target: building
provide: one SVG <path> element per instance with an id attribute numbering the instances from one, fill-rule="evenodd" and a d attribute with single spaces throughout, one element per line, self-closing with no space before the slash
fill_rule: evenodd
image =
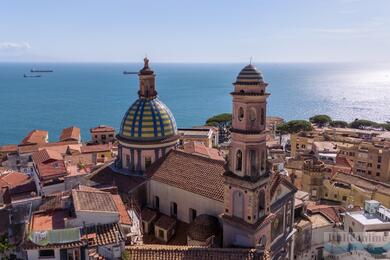
<path id="1" fill-rule="evenodd" d="M 217 147 L 219 143 L 219 137 L 218 128 L 214 127 L 195 127 L 193 128 L 180 128 L 179 127 L 178 132 L 180 136 L 180 144 L 183 145 L 189 142 L 199 142 L 203 143 L 206 147 L 210 148 Z"/>
<path id="2" fill-rule="evenodd" d="M 325 178 L 326 170 L 325 166 L 323 162 L 316 159 L 310 160 L 311 159 L 304 161 L 303 167 L 302 182 L 302 190 L 309 193 L 310 199 L 316 201 L 322 199 L 322 194 L 323 188 L 322 190 L 323 183 Z"/>
<path id="3" fill-rule="evenodd" d="M 210 148 L 205 146 L 204 143 L 200 142 L 193 141 L 191 142 L 186 143 L 182 146 L 182 150 L 188 153 L 206 157 L 207 158 L 224 161 L 223 153 L 217 149 L 215 148 Z"/>
<path id="4" fill-rule="evenodd" d="M 258 258 L 269 256 L 275 259 L 293 256 L 292 237 L 293 239 L 294 197 L 296 189 L 287 179 L 285 175 L 273 172 L 267 159 L 266 133 L 266 101 L 269 94 L 265 92 L 266 85 L 260 72 L 251 64 L 245 67 L 238 75 L 233 94 L 233 121 L 232 140 L 229 150 L 228 164 L 223 160 L 215 160 L 203 153 L 190 152 L 179 149 L 179 136 L 173 116 L 168 109 L 157 97 L 154 72 L 150 68 L 146 58 L 144 67 L 139 73 L 140 83 L 139 98 L 127 111 L 122 121 L 120 132 L 117 136 L 119 144 L 117 162 L 93 173 L 90 179 L 97 185 L 117 185 L 119 191 L 131 201 L 137 200 L 142 208 L 142 225 L 145 231 L 144 244 L 192 245 L 201 245 L 207 247 L 222 245 L 225 250 L 235 248 L 251 248 Z M 128 248 L 130 252 L 144 254 L 143 249 Z"/>
<path id="5" fill-rule="evenodd" d="M 29 219 L 23 247 L 26 250 L 28 259 L 38 259 L 42 258 L 59 259 L 121 259 L 122 253 L 124 249 L 125 242 L 129 237 L 127 236 L 133 223 L 122 201 L 118 195 L 113 194 L 88 187 L 84 187 L 80 187 L 69 192 L 50 196 L 44 198 L 39 206 L 33 213 Z"/>
<path id="6" fill-rule="evenodd" d="M 100 125 L 96 127 L 90 129 L 91 139 L 92 143 L 99 144 L 105 144 L 111 142 L 112 144 L 115 140 L 115 130 L 113 127 L 104 125 Z"/>
<path id="7" fill-rule="evenodd" d="M 333 257 L 333 259 L 359 259 L 363 260 L 376 259 L 390 259 L 390 250 L 389 246 L 390 242 L 390 238 L 389 234 L 390 230 L 390 210 L 382 205 L 377 201 L 373 200 L 367 200 L 364 204 L 364 210 L 346 212 L 343 223 L 343 229 L 339 230 L 333 237 L 333 241 L 325 244 L 324 248 L 327 254 Z"/>
<path id="8" fill-rule="evenodd" d="M 291 134 L 290 138 L 291 146 L 291 157 L 295 158 L 300 155 L 302 155 L 309 154 L 312 150 L 314 142 L 319 141 L 324 141 L 324 140 L 323 136 L 314 131 L 310 132 L 302 132 L 295 134 Z"/>
<path id="9" fill-rule="evenodd" d="M 60 142 L 73 142 L 80 143 L 81 141 L 81 137 L 80 128 L 72 126 L 62 130 L 60 137 Z"/>
<path id="10" fill-rule="evenodd" d="M 154 72 L 149 66 L 149 61 L 146 57 L 144 60 L 144 66 L 139 72 L 139 80 L 140 84 L 138 93 L 139 97 L 130 107 L 125 114 L 123 118 L 119 134 L 116 136 L 119 142 L 118 151 L 117 167 L 129 173 L 133 173 L 140 174 L 150 167 L 154 162 L 163 157 L 172 149 L 177 146 L 179 138 L 175 119 L 167 106 L 158 98 L 155 83 L 155 76 Z"/>

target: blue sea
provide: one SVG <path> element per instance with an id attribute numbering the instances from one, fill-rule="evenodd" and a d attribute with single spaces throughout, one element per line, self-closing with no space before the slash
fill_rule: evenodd
<path id="1" fill-rule="evenodd" d="M 123 115 L 137 97 L 138 83 L 138 75 L 122 75 L 123 70 L 138 71 L 143 64 L 95 63 L 52 63 L 48 64 L 18 63 L 0 63 L 0 144 L 19 143 L 31 129 L 44 129 L 49 131 L 49 138 L 53 141 L 57 140 L 62 128 L 74 125 L 81 128 L 83 140 L 89 139 L 89 129 L 100 124 L 111 125 L 118 129 Z M 358 117 L 379 121 L 390 120 L 390 63 L 384 64 L 272 64 L 256 64 L 269 84 L 268 90 L 271 94 L 268 105 L 268 115 L 281 116 L 287 120 L 296 119 L 307 119 L 314 114 L 325 113 L 336 119 L 351 121 Z M 203 124 L 207 118 L 215 114 L 231 111 L 231 99 L 232 83 L 240 70 L 245 64 L 151 64 L 157 76 L 157 88 L 160 98 L 169 106 L 175 117 L 179 127 L 187 127 Z M 29 74 L 31 68 L 40 69 L 53 69 L 54 73 L 41 73 L 41 78 L 24 78 L 22 74 Z"/>

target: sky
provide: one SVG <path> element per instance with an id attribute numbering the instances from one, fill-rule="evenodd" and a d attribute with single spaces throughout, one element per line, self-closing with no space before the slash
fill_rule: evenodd
<path id="1" fill-rule="evenodd" d="M 247 62 L 251 57 L 256 62 L 390 62 L 390 0 L 210 0 L 149 0 L 135 1 L 71 0 L 63 1 L 41 0 L 0 0 L 0 61 L 35 62 L 128 62 L 139 61 L 146 55 L 156 62 Z"/>

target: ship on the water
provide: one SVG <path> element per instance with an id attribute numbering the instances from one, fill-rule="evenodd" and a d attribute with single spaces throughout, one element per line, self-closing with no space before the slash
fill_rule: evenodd
<path id="1" fill-rule="evenodd" d="M 41 77 L 41 75 L 30 75 L 24 74 L 23 77 L 26 78 L 34 78 Z"/>
<path id="2" fill-rule="evenodd" d="M 54 71 L 52 70 L 43 70 L 31 69 L 30 72 L 33 73 L 49 73 Z"/>

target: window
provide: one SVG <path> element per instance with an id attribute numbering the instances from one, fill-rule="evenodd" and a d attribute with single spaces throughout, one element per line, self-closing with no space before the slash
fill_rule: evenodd
<path id="1" fill-rule="evenodd" d="M 104 140 L 106 139 L 106 135 L 102 135 L 101 137 L 103 141 Z"/>
<path id="2" fill-rule="evenodd" d="M 233 214 L 235 217 L 244 218 L 244 196 L 241 191 L 235 191 L 233 194 Z"/>
<path id="3" fill-rule="evenodd" d="M 344 195 L 342 198 L 343 201 L 346 201 L 347 199 L 346 195 L 345 197 Z"/>
<path id="4" fill-rule="evenodd" d="M 161 229 L 159 229 L 158 236 L 163 239 L 164 239 L 164 231 Z"/>
<path id="5" fill-rule="evenodd" d="M 151 159 L 151 157 L 145 157 L 145 169 L 148 169 L 150 166 L 152 162 Z"/>
<path id="6" fill-rule="evenodd" d="M 378 158 L 377 162 L 380 163 L 381 163 L 382 159 L 381 155 L 380 157 L 379 155 Z"/>
<path id="7" fill-rule="evenodd" d="M 113 134 L 109 134 L 109 137 L 112 138 L 113 136 Z"/>
<path id="8" fill-rule="evenodd" d="M 371 175 L 371 171 L 367 171 L 368 175 Z"/>
<path id="9" fill-rule="evenodd" d="M 325 193 L 325 197 L 328 197 L 328 193 Z"/>
<path id="10" fill-rule="evenodd" d="M 171 216 L 172 216 L 176 217 L 177 215 L 177 203 L 173 202 L 171 204 Z"/>
<path id="11" fill-rule="evenodd" d="M 54 250 L 39 250 L 39 257 L 42 258 L 53 258 L 55 257 L 55 253 Z"/>
<path id="12" fill-rule="evenodd" d="M 242 154 L 241 150 L 238 150 L 236 154 L 236 169 L 237 171 L 241 171 L 242 169 Z"/>
<path id="13" fill-rule="evenodd" d="M 249 153 L 250 157 L 249 155 L 251 162 L 250 161 L 251 169 L 251 176 L 254 177 L 257 175 L 257 170 L 256 155 L 256 151 L 254 150 L 250 150 Z"/>
<path id="14" fill-rule="evenodd" d="M 244 109 L 241 107 L 240 106 L 238 113 L 238 117 L 239 121 L 243 121 L 242 120 L 244 117 Z"/>
<path id="15" fill-rule="evenodd" d="M 380 169 L 381 167 L 381 165 L 379 164 L 377 164 L 377 169 Z"/>
<path id="16" fill-rule="evenodd" d="M 155 207 L 158 211 L 160 208 L 160 204 L 159 197 L 157 196 L 155 196 Z"/>
<path id="17" fill-rule="evenodd" d="M 376 172 L 376 176 L 379 177 L 380 176 L 380 172 Z"/>
<path id="18" fill-rule="evenodd" d="M 190 222 L 193 222 L 195 219 L 197 215 L 197 211 L 194 209 L 190 208 L 189 211 L 189 216 Z"/>
<path id="19" fill-rule="evenodd" d="M 256 110 L 253 108 L 251 108 L 250 111 L 250 118 L 249 116 L 251 123 L 252 121 L 252 123 L 256 121 Z"/>
<path id="20" fill-rule="evenodd" d="M 334 194 L 334 198 L 337 199 L 338 198 L 337 194 Z"/>
<path id="21" fill-rule="evenodd" d="M 265 194 L 264 190 L 261 190 L 259 194 L 258 202 L 259 218 L 265 215 Z"/>

